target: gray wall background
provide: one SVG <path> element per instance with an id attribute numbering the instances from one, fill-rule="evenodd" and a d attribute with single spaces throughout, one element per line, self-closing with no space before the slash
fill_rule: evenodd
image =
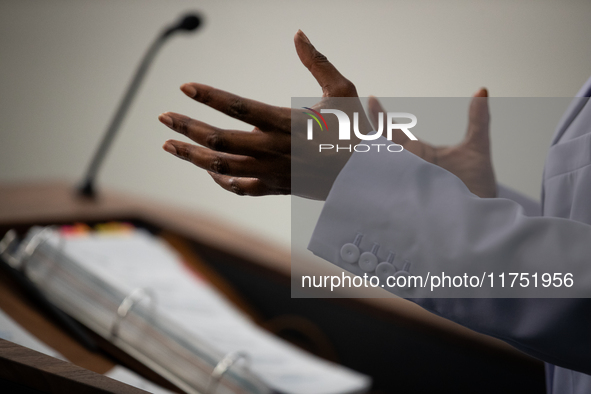
<path id="1" fill-rule="evenodd" d="M 286 247 L 290 241 L 290 197 L 280 196 L 261 198 L 237 197 L 219 188 L 206 173 L 165 153 L 160 147 L 166 139 L 179 137 L 158 123 L 157 114 L 171 109 L 221 127 L 250 128 L 186 98 L 177 88 L 186 81 L 203 82 L 253 99 L 289 107 L 291 97 L 307 97 L 322 94 L 315 81 L 298 60 L 291 38 L 300 27 L 341 72 L 356 84 L 360 95 L 411 97 L 467 97 L 483 85 L 496 97 L 566 97 L 574 95 L 591 73 L 590 25 L 591 3 L 587 1 L 404 1 L 178 1 L 3 0 L 0 4 L 0 182 L 20 182 L 58 179 L 77 182 L 98 142 L 142 54 L 161 27 L 186 10 L 200 10 L 208 19 L 200 34 L 174 37 L 156 60 L 107 159 L 99 180 L 101 187 L 125 191 L 204 213 Z M 537 198 L 544 158 L 555 123 L 546 129 L 492 130 L 494 158 L 499 180 Z M 455 142 L 458 136 L 437 136 L 437 142 Z"/>

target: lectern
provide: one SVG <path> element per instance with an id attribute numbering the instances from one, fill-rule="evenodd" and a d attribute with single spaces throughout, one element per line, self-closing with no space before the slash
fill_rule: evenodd
<path id="1" fill-rule="evenodd" d="M 502 342 L 479 334 L 437 317 L 404 300 L 393 298 L 337 299 L 292 299 L 290 293 L 290 252 L 217 222 L 214 218 L 194 212 L 189 212 L 138 197 L 105 191 L 95 201 L 77 197 L 71 184 L 57 182 L 45 183 L 0 185 L 0 235 L 13 228 L 22 233 L 34 225 L 70 224 L 80 222 L 92 224 L 113 221 L 128 221 L 162 235 L 197 270 L 259 324 L 279 336 L 315 354 L 371 376 L 374 381 L 374 392 L 385 393 L 463 392 L 496 393 L 544 392 L 543 364 L 525 355 Z M 4 275 L 0 275 L 0 308 L 39 339 L 57 350 L 79 368 L 105 374 L 115 363 L 123 364 L 155 382 L 173 390 L 178 390 L 164 379 L 105 341 L 100 342 L 102 352 L 89 352 L 27 301 L 19 288 Z M 0 343 L 0 360 L 5 360 L 10 347 Z M 116 392 L 107 386 L 96 392 Z M 14 368 L 29 368 L 17 363 Z"/>

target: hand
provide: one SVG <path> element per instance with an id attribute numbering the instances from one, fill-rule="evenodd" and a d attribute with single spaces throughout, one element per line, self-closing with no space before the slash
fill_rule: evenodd
<path id="1" fill-rule="evenodd" d="M 496 182 L 491 159 L 489 133 L 489 122 L 490 118 L 487 99 L 488 95 L 487 90 L 483 88 L 474 95 L 470 104 L 468 128 L 464 140 L 457 145 L 436 147 L 422 141 L 412 141 L 403 133 L 393 133 L 393 142 L 402 145 L 405 149 L 431 163 L 436 164 L 454 174 L 464 182 L 471 192 L 482 198 L 497 197 Z M 373 124 L 377 126 L 379 112 L 386 112 L 375 97 L 370 97 L 369 104 L 369 111 Z"/>
<path id="2" fill-rule="evenodd" d="M 273 106 L 245 98 L 201 84 L 188 83 L 181 86 L 181 90 L 188 96 L 201 103 L 255 127 L 251 132 L 221 129 L 183 115 L 169 112 L 160 115 L 159 120 L 168 127 L 188 137 L 202 146 L 171 140 L 162 145 L 164 150 L 201 168 L 205 169 L 221 187 L 237 194 L 255 196 L 293 193 L 292 184 L 300 185 L 297 190 L 298 195 L 315 199 L 325 199 L 338 173 L 348 159 L 348 155 L 341 152 L 337 155 L 327 152 L 323 155 L 317 155 L 318 141 L 313 145 L 304 139 L 305 132 L 292 134 L 292 125 L 298 125 L 294 130 L 306 130 L 307 115 L 301 110 Z M 294 38 L 296 50 L 301 61 L 310 71 L 322 88 L 324 98 L 312 108 L 319 112 L 321 108 L 337 108 L 333 97 L 351 97 L 347 108 L 338 108 L 349 113 L 356 111 L 361 114 L 360 128 L 365 132 L 372 130 L 358 99 L 355 86 L 340 74 L 336 68 L 321 54 L 315 49 L 303 32 L 298 31 Z M 335 116 L 326 117 L 328 123 L 334 121 L 333 129 L 338 130 Z M 322 133 L 316 133 L 322 138 Z"/>

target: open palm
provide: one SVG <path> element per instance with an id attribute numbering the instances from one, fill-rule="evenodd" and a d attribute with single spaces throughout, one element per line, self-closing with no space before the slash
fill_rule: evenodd
<path id="1" fill-rule="evenodd" d="M 464 182 L 471 192 L 480 197 L 487 198 L 496 197 L 496 182 L 491 160 L 489 130 L 489 123 L 490 119 L 488 105 L 488 92 L 483 88 L 474 95 L 470 104 L 468 128 L 464 140 L 454 146 L 434 146 L 426 142 L 410 140 L 404 133 L 394 133 L 393 142 L 402 145 L 405 149 L 427 161 L 443 168 L 457 176 Z M 369 104 L 370 117 L 374 125 L 377 126 L 379 112 L 386 112 L 376 97 L 370 97 Z"/>

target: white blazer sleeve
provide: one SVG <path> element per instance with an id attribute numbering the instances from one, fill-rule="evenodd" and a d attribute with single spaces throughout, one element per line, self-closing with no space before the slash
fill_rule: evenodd
<path id="1" fill-rule="evenodd" d="M 590 283 L 590 270 L 586 270 L 591 256 L 591 226 L 559 218 L 527 217 L 519 203 L 501 198 L 483 199 L 471 194 L 463 182 L 452 174 L 405 151 L 394 154 L 383 150 L 379 153 L 355 153 L 335 181 L 316 226 L 308 247 L 316 255 L 358 275 L 366 273 L 358 264 L 344 261 L 340 249 L 361 235 L 360 252 L 378 249 L 378 261 L 383 261 L 395 252 L 394 264 L 399 271 L 405 267 L 413 276 L 450 269 L 458 272 L 479 270 L 501 272 L 534 272 L 552 267 L 557 272 L 573 269 L 580 272 L 575 280 Z M 438 298 L 416 298 L 411 300 L 432 312 L 475 330 L 504 340 L 529 354 L 551 363 L 591 374 L 591 301 L 587 298 L 576 299 Z"/>
<path id="2" fill-rule="evenodd" d="M 497 197 L 502 198 L 509 199 L 514 201 L 523 207 L 525 216 L 541 216 L 541 205 L 539 202 L 532 199 L 510 188 L 500 184 L 497 184 Z"/>

